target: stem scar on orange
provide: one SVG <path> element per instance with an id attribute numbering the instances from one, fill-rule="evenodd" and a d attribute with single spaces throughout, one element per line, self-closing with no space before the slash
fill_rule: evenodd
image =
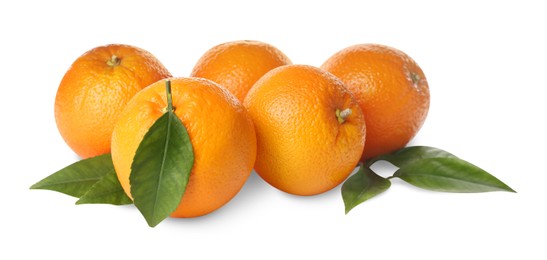
<path id="1" fill-rule="evenodd" d="M 115 122 L 119 114 L 132 96 L 145 87 L 161 79 L 172 76 L 165 67 L 150 53 L 140 48 L 128 45 L 113 44 L 94 48 L 83 54 L 73 63 L 64 76 L 58 88 L 55 100 L 55 117 L 58 129 L 61 135 L 70 148 L 82 158 L 88 158 L 110 152 L 110 141 Z"/>

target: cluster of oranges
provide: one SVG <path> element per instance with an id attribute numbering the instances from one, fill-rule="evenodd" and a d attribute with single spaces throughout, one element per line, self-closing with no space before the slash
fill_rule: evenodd
<path id="1" fill-rule="evenodd" d="M 116 173 L 125 192 L 131 197 L 129 178 L 133 158 L 141 140 L 155 121 L 164 113 L 167 105 L 164 81 L 169 78 L 172 88 L 172 100 L 175 114 L 180 118 L 189 135 L 195 157 L 188 185 L 178 208 L 172 213 L 172 217 L 194 217 L 209 213 L 221 207 L 238 193 L 253 169 L 267 182 L 281 190 L 296 195 L 314 195 L 330 190 L 344 181 L 360 161 L 397 150 L 405 146 L 423 125 L 429 106 L 429 90 L 424 73 L 408 55 L 391 47 L 375 44 L 361 44 L 346 48 L 330 57 L 322 66 L 294 65 L 286 55 L 272 45 L 256 41 L 235 41 L 214 46 L 200 58 L 189 77 L 173 77 L 153 55 L 142 49 L 127 45 L 108 45 L 95 48 L 85 53 L 74 62 L 60 83 L 55 102 L 55 116 L 58 128 L 64 140 L 80 157 L 85 158 L 111 153 Z"/>

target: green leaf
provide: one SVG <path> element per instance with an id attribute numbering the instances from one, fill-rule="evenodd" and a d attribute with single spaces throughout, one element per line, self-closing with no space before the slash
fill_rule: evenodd
<path id="1" fill-rule="evenodd" d="M 93 185 L 75 204 L 105 204 L 120 205 L 133 204 L 132 200 L 127 196 L 123 189 L 113 168 L 107 173 L 107 174 Z"/>
<path id="2" fill-rule="evenodd" d="M 62 169 L 43 179 L 29 188 L 34 189 L 43 189 L 57 191 L 72 196 L 80 198 L 82 196 L 98 181 L 111 171 L 113 168 L 112 160 L 110 154 L 107 154 L 78 161 Z"/>
<path id="3" fill-rule="evenodd" d="M 194 158 L 192 147 L 187 131 L 178 117 L 170 110 L 167 111 L 152 126 L 142 140 L 137 150 L 132 164 L 130 177 L 131 191 L 135 204 L 146 220 L 149 226 L 154 227 L 170 215 L 178 206 L 185 191 L 193 164 Z"/>
<path id="4" fill-rule="evenodd" d="M 342 195 L 345 206 L 345 213 L 347 213 L 356 206 L 365 201 L 387 190 L 391 186 L 391 182 L 389 180 L 377 175 L 373 171 L 361 164 L 359 170 L 353 175 L 345 181 L 342 187 Z"/>
<path id="5" fill-rule="evenodd" d="M 395 172 L 394 177 L 398 177 L 411 184 L 418 187 L 434 191 L 453 192 L 478 192 L 503 191 L 516 192 L 498 179 L 482 169 L 470 163 L 455 157 L 447 157 L 445 158 L 426 158 L 412 161 L 405 165 Z"/>
<path id="6" fill-rule="evenodd" d="M 375 162 L 381 160 L 387 161 L 400 168 L 406 165 L 411 164 L 416 161 L 428 158 L 455 158 L 456 156 L 446 151 L 437 148 L 425 146 L 413 146 L 403 148 L 391 154 L 382 155 L 372 159 L 369 163 L 370 166 Z"/>

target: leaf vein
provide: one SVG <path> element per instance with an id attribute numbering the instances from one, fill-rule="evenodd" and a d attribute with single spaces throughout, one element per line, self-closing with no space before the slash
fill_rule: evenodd
<path id="1" fill-rule="evenodd" d="M 451 180 L 455 180 L 459 182 L 466 183 L 470 183 L 482 186 L 493 187 L 500 187 L 496 185 L 496 186 L 485 183 L 482 183 L 480 182 L 467 179 L 455 178 L 457 177 L 442 175 L 420 174 L 421 173 L 413 173 L 411 174 L 404 174 L 401 176 L 411 176 L 409 177 L 416 176 L 425 176 L 430 178 L 447 179 Z"/>

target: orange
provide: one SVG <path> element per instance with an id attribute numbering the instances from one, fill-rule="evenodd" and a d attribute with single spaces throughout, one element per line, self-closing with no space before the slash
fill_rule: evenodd
<path id="1" fill-rule="evenodd" d="M 225 89 L 212 81 L 196 78 L 175 78 L 171 80 L 173 105 L 176 114 L 181 120 L 188 132 L 193 149 L 195 158 L 188 185 L 180 203 L 177 209 L 172 213 L 171 217 L 195 217 L 209 213 L 221 207 L 229 201 L 239 192 L 252 170 L 256 155 L 256 138 L 254 128 L 250 117 L 239 101 Z M 146 132 L 162 114 L 167 105 L 164 80 L 153 84 L 136 94 L 130 101 L 120 116 L 113 133 L 112 140 L 112 157 L 116 172 L 124 191 L 131 197 L 129 180 L 131 164 L 136 151 Z"/>
<path id="2" fill-rule="evenodd" d="M 110 152 L 110 141 L 113 128 L 118 115 L 132 96 L 143 88 L 163 78 L 171 76 L 162 64 L 150 53 L 142 49 L 133 46 L 113 44 L 95 48 L 83 54 L 73 63 L 64 76 L 57 91 L 55 102 L 55 117 L 58 129 L 61 135 L 70 148 L 82 158 L 92 157 Z"/>
<path id="3" fill-rule="evenodd" d="M 196 77 L 203 77 L 214 81 L 225 87 L 242 102 L 252 85 L 263 75 L 270 70 L 279 66 L 291 64 L 290 59 L 277 48 L 269 44 L 257 41 L 250 41 L 236 41 L 224 43 L 216 46 L 206 52 L 198 61 L 192 71 L 191 76 Z"/>
<path id="4" fill-rule="evenodd" d="M 340 80 L 331 74 L 314 67 L 305 65 L 288 65 L 271 70 L 255 83 L 246 98 L 244 104 L 253 119 L 257 135 L 257 157 L 254 169 L 264 180 L 280 190 L 297 195 L 314 195 L 330 190 L 345 180 L 358 163 L 365 143 L 365 121 L 360 107 Z"/>
<path id="5" fill-rule="evenodd" d="M 416 134 L 424 123 L 429 108 L 430 98 L 428 83 L 422 70 L 413 59 L 401 51 L 391 47 L 375 44 L 360 44 L 343 49 L 329 58 L 321 67 L 340 78 L 354 95 L 363 111 L 367 126 L 367 135 L 365 149 L 362 158 L 364 160 L 383 154 L 393 152 L 405 146 Z"/>

